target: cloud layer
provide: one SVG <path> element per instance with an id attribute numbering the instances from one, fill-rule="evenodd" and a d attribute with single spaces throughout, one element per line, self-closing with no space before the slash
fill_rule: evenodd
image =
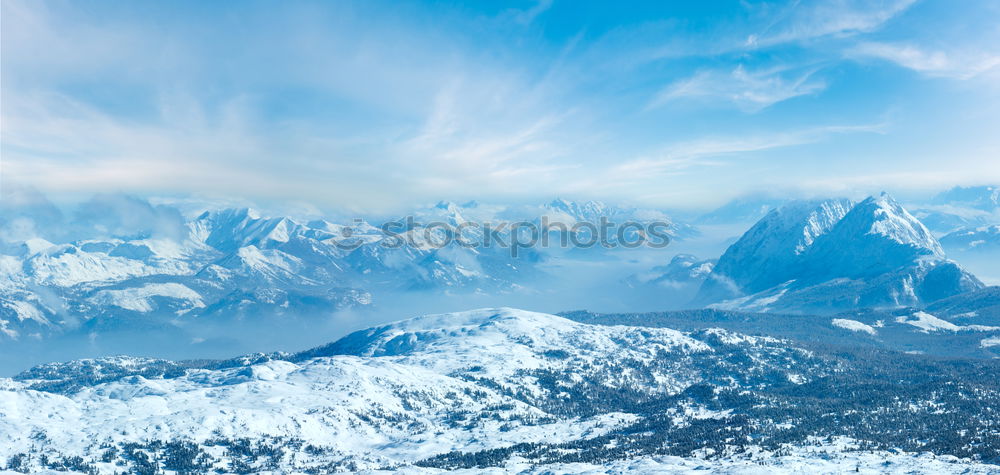
<path id="1" fill-rule="evenodd" d="M 868 186 L 865 177 L 881 177 L 880 187 L 921 187 L 1000 179 L 996 157 L 1000 143 L 990 125 L 1000 121 L 996 75 L 1000 57 L 997 7 L 987 2 L 842 1 L 774 3 L 733 2 L 726 9 L 662 4 L 622 10 L 611 5 L 552 1 L 528 2 L 512 8 L 415 2 L 247 3 L 236 9 L 205 3 L 133 4 L 11 1 L 2 3 L 2 181 L 52 192 L 211 193 L 317 203 L 330 208 L 384 211 L 442 198 L 524 201 L 559 195 L 631 201 L 660 206 L 704 206 L 753 190 L 813 183 L 817 187 Z M 941 176 L 938 184 L 912 176 Z"/>

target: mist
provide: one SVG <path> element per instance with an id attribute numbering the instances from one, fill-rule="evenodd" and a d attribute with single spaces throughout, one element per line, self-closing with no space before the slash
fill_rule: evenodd
<path id="1" fill-rule="evenodd" d="M 6 188 L 0 215 L 0 265 L 6 284 L 0 307 L 6 350 L 0 359 L 0 374 L 11 375 L 40 363 L 123 354 L 168 359 L 216 359 L 257 352 L 294 352 L 329 343 L 353 331 L 417 316 L 489 307 L 513 307 L 548 313 L 587 310 L 597 312 L 650 312 L 697 308 L 692 302 L 713 262 L 768 208 L 755 201 L 740 201 L 700 217 L 668 218 L 662 212 L 609 207 L 603 211 L 626 217 L 654 215 L 670 219 L 678 230 L 665 248 L 531 247 L 515 258 L 506 250 L 470 250 L 452 246 L 434 250 L 406 247 L 388 252 L 374 245 L 367 253 L 337 251 L 329 245 L 329 232 L 353 221 L 309 213 L 311 227 L 278 216 L 257 218 L 248 211 L 224 211 L 189 199 L 183 208 L 162 201 L 118 194 L 99 194 L 75 204 L 57 206 L 36 190 Z M 498 215 L 513 219 L 544 212 L 545 206 L 469 204 L 417 209 L 422 219 L 490 219 Z M 991 285 L 1000 281 L 996 272 L 999 253 L 971 250 L 954 252 L 951 257 Z M 298 240 L 287 240 L 293 226 Z M 706 270 L 697 275 L 691 270 L 700 265 Z M 375 224 L 384 217 L 365 217 Z M 204 244 L 210 235 L 215 247 Z"/>

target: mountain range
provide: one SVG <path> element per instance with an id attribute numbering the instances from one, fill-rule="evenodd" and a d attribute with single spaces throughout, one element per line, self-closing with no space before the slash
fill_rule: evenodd
<path id="1" fill-rule="evenodd" d="M 752 473 L 870 472 L 993 473 L 1000 471 L 1000 431 L 993 415 L 1000 399 L 1000 287 L 989 287 L 946 256 L 944 241 L 890 196 L 883 194 L 865 199 L 791 200 L 773 206 L 715 260 L 677 253 L 668 263 L 624 279 L 628 287 L 696 296 L 695 310 L 633 313 L 567 312 L 557 315 L 501 307 L 431 315 L 369 327 L 304 351 L 255 353 L 219 360 L 114 356 L 41 364 L 0 381 L 0 468 L 21 472 L 66 471 L 82 473 L 317 473 L 392 470 L 412 473 L 704 471 Z M 272 331 L 300 319 L 307 324 L 288 331 L 315 331 L 324 316 L 338 309 L 373 307 L 386 292 L 428 291 L 434 297 L 469 291 L 502 295 L 549 280 L 572 279 L 574 271 L 548 264 L 569 254 L 531 248 L 515 258 L 504 248 L 437 247 L 428 241 L 446 237 L 429 223 L 591 221 L 669 222 L 673 240 L 699 239 L 699 228 L 672 221 L 662 212 L 563 200 L 522 208 L 446 202 L 414 211 L 412 222 L 387 235 L 380 221 L 266 217 L 248 208 L 207 209 L 185 217 L 177 209 L 128 197 L 106 196 L 84 204 L 70 217 L 38 200 L 4 204 L 0 229 L 0 326 L 7 349 L 94 343 L 103 332 L 124 331 L 140 346 L 190 341 L 189 327 L 212 323 L 224 336 L 252 326 Z M 586 260 L 611 254 L 599 246 L 585 251 Z"/>
<path id="2" fill-rule="evenodd" d="M 516 259 L 505 248 L 434 247 L 427 240 L 441 237 L 441 233 L 421 227 L 431 223 L 539 221 L 541 216 L 567 223 L 596 221 L 603 217 L 618 221 L 668 222 L 674 239 L 697 239 L 697 228 L 672 221 L 662 212 L 559 199 L 538 207 L 499 207 L 472 202 L 463 204 L 444 202 L 416 211 L 414 224 L 390 237 L 376 224 L 357 219 L 346 224 L 319 219 L 266 218 L 249 208 L 208 210 L 186 219 L 173 208 L 127 197 L 103 195 L 83 205 L 71 216 L 40 199 L 5 200 L 3 214 L 3 251 L 0 257 L 0 339 L 21 340 L 71 333 L 83 335 L 127 329 L 174 331 L 193 325 L 241 325 L 264 319 L 314 319 L 339 310 L 377 305 L 381 294 L 418 291 L 503 294 L 558 281 L 560 269 L 541 265 L 555 256 L 547 249 L 524 249 Z M 847 199 L 792 201 L 767 213 L 716 260 L 680 255 L 667 265 L 627 278 L 627 286 L 642 287 L 654 301 L 656 292 L 670 292 L 674 298 L 697 296 L 692 305 L 741 310 L 830 314 L 861 308 L 921 308 L 937 300 L 984 287 L 978 279 L 945 256 L 941 242 L 911 214 L 887 194 L 855 203 Z M 989 247 L 991 227 L 977 232 L 945 236 L 943 243 L 967 240 L 966 246 Z M 980 190 L 958 196 L 981 208 L 990 204 Z M 482 239 L 482 231 L 471 227 L 472 239 Z M 586 255 L 607 252 L 596 245 Z M 401 238 L 401 245 L 386 246 L 387 241 Z"/>
<path id="3" fill-rule="evenodd" d="M 510 230 L 500 225 L 517 221 L 542 223 L 542 217 L 569 225 L 606 218 L 618 222 L 668 222 L 673 237 L 696 234 L 690 226 L 672 223 L 662 212 L 613 206 L 594 201 L 578 203 L 559 199 L 538 207 L 506 208 L 470 202 L 462 205 L 446 202 L 416 210 L 411 219 L 400 218 L 371 223 L 359 219 L 346 223 L 321 219 L 301 220 L 283 216 L 266 217 L 250 208 L 211 209 L 186 219 L 174 208 L 122 195 L 97 196 L 68 215 L 38 196 L 5 198 L 0 226 L 0 339 L 22 340 L 72 332 L 82 335 L 135 328 L 151 329 L 158 326 L 169 330 L 197 324 L 234 325 L 268 319 L 317 319 L 339 310 L 376 305 L 380 296 L 419 291 L 502 294 L 520 289 L 548 276 L 538 265 L 547 259 L 548 249 L 522 247 L 514 257 L 509 246 L 434 245 L 450 237 L 436 223 L 457 226 L 466 222 L 491 223 L 501 231 L 487 237 L 510 241 Z M 462 231 L 465 240 L 482 244 L 487 230 L 471 226 Z M 604 252 L 600 245 L 593 252 Z"/>

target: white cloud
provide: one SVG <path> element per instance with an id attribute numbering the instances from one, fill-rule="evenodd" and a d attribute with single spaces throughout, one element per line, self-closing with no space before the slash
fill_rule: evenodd
<path id="1" fill-rule="evenodd" d="M 556 171 L 575 166 L 562 160 L 580 145 L 570 140 L 561 140 L 562 137 L 572 137 L 576 110 L 551 100 L 557 96 L 556 85 L 544 81 L 531 85 L 514 77 L 496 77 L 491 79 L 478 78 L 474 81 L 453 80 L 438 92 L 419 132 L 392 146 L 392 153 L 400 158 L 411 183 L 429 193 L 442 190 L 461 195 L 474 195 L 479 191 L 504 187 L 510 192 L 523 192 L 532 187 L 542 186 Z"/>
<path id="2" fill-rule="evenodd" d="M 662 89 L 649 104 L 647 108 L 657 108 L 676 100 L 693 98 L 726 101 L 747 112 L 757 112 L 774 104 L 796 97 L 821 92 L 826 86 L 825 82 L 814 78 L 815 69 L 788 75 L 784 70 L 773 70 L 749 72 L 742 65 L 730 72 L 714 71 L 703 71 L 687 79 L 676 82 Z"/>
<path id="3" fill-rule="evenodd" d="M 73 7 L 57 11 L 40 2 L 4 2 L 2 146 L 4 182 L 30 183 L 46 191 L 210 192 L 317 201 L 343 207 L 360 202 L 373 211 L 446 195 L 516 191 L 569 165 L 549 161 L 568 147 L 556 143 L 578 103 L 561 107 L 556 74 L 538 80 L 525 65 L 480 56 L 465 43 L 449 40 L 448 35 L 398 27 L 391 15 L 351 25 L 351 7 L 334 5 L 336 15 L 299 5 L 274 12 L 242 11 L 240 20 L 267 29 L 239 38 L 237 53 L 225 30 L 202 29 L 197 19 L 167 39 L 155 28 L 91 27 L 95 22 Z M 60 88 L 68 78 L 88 86 L 95 81 L 140 88 L 141 116 L 97 101 Z M 307 102 L 314 97 L 329 98 L 334 109 L 305 117 L 272 115 L 275 105 L 316 109 Z M 528 22 L 551 5 L 544 0 L 530 10 L 485 21 Z M 53 55 L 21 53 L 27 47 L 53 51 Z M 293 22 L 295 29 L 284 31 L 280 25 Z"/>
<path id="4" fill-rule="evenodd" d="M 529 8 L 522 10 L 512 9 L 505 13 L 513 18 L 514 22 L 523 25 L 531 24 L 537 17 L 550 9 L 553 3 L 553 0 L 538 0 L 535 4 Z"/>
<path id="5" fill-rule="evenodd" d="M 820 142 L 834 135 L 849 133 L 883 133 L 886 127 L 884 124 L 851 126 L 826 126 L 809 128 L 783 133 L 738 137 L 709 138 L 667 145 L 654 154 L 627 161 L 618 165 L 611 170 L 610 175 L 624 178 L 629 177 L 647 179 L 658 174 L 671 174 L 695 166 L 713 166 L 721 163 L 720 158 L 728 156 L 737 156 L 775 149 Z"/>
<path id="6" fill-rule="evenodd" d="M 746 46 L 755 47 L 802 41 L 825 37 L 844 37 L 873 31 L 878 29 L 914 4 L 916 0 L 829 0 L 825 1 L 792 2 L 789 6 L 777 7 L 767 4 L 757 6 L 759 15 L 771 19 L 761 31 L 747 36 Z"/>
<path id="7" fill-rule="evenodd" d="M 959 52 L 929 51 L 910 44 L 881 43 L 877 42 L 864 42 L 849 51 L 849 56 L 875 58 L 891 62 L 901 66 L 930 76 L 960 79 L 969 79 L 995 69 L 1000 65 L 1000 54 L 986 53 Z"/>

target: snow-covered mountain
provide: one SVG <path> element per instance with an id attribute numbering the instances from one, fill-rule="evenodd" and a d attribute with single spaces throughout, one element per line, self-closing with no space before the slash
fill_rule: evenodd
<path id="1" fill-rule="evenodd" d="M 475 226 L 463 229 L 462 238 L 479 246 L 437 245 L 455 237 L 434 224 L 490 223 L 495 226 L 514 221 L 540 222 L 540 217 L 548 214 L 569 224 L 600 219 L 671 222 L 671 233 L 694 232 L 658 212 L 611 206 L 596 202 L 577 203 L 560 199 L 541 207 L 510 208 L 470 202 L 461 205 L 449 202 L 415 210 L 412 219 L 336 222 L 321 219 L 301 220 L 285 216 L 267 217 L 250 208 L 210 209 L 186 219 L 174 208 L 120 195 L 99 196 L 65 214 L 36 192 L 6 197 L 0 210 L 0 339 L 22 340 L 72 332 L 87 336 L 97 331 L 164 325 L 171 328 L 210 323 L 215 325 L 263 319 L 322 318 L 338 310 L 372 305 L 380 296 L 416 291 L 501 294 L 522 289 L 545 276 L 538 266 L 547 258 L 544 249 L 522 248 L 513 256 L 509 247 L 483 244 L 487 230 Z M 509 227 L 489 237 L 510 241 Z"/>
<path id="2" fill-rule="evenodd" d="M 42 336 L 51 332 L 72 331 L 96 319 L 126 321 L 137 318 L 164 321 L 224 317 L 230 319 L 272 311 L 293 315 L 307 307 L 327 307 L 327 311 L 347 306 L 368 304 L 369 293 L 356 287 L 339 262 L 343 253 L 306 235 L 307 228 L 288 219 L 261 219 L 248 209 L 207 213 L 186 224 L 187 233 L 180 239 L 150 236 L 115 237 L 54 244 L 39 238 L 26 240 L 16 252 L 3 256 L 3 276 L 0 297 L 0 317 L 8 337 Z"/>
<path id="3" fill-rule="evenodd" d="M 82 240 L 55 244 L 40 238 L 28 238 L 18 245 L 8 245 L 7 254 L 0 257 L 0 328 L 9 339 L 72 330 L 95 318 L 125 321 L 137 318 L 165 321 L 177 320 L 236 319 L 264 316 L 327 314 L 341 308 L 370 304 L 372 289 L 441 286 L 501 286 L 514 284 L 506 279 L 515 272 L 514 263 L 504 262 L 502 252 L 487 256 L 472 249 L 466 254 L 405 244 L 383 249 L 384 233 L 364 222 L 345 226 L 322 221 L 301 223 L 288 218 L 263 218 L 251 209 L 228 209 L 204 213 L 185 224 L 186 233 L 180 239 L 141 235 Z M 528 273 L 532 261 L 526 260 L 517 267 Z M 508 263 L 512 270 L 502 272 Z"/>
<path id="4" fill-rule="evenodd" d="M 589 465 L 710 468 L 752 464 L 779 470 L 806 470 L 818 462 L 842 471 L 856 466 L 915 467 L 921 459 L 915 453 L 934 452 L 936 470 L 987 472 L 997 467 L 972 463 L 968 459 L 997 460 L 999 432 L 990 415 L 973 411 L 970 404 L 991 408 L 1000 398 L 996 363 L 964 364 L 896 355 L 885 358 L 801 348 L 787 341 L 710 329 L 684 333 L 669 329 L 585 324 L 550 315 L 501 308 L 421 317 L 357 332 L 334 343 L 297 354 L 251 355 L 230 360 L 181 362 L 123 357 L 43 365 L 0 383 L 0 466 L 23 471 L 62 469 L 101 473 L 170 471 L 248 473 L 330 472 L 370 469 L 449 469 L 517 471 L 528 466 L 569 471 Z M 810 463 L 817 450 L 829 455 Z"/>
<path id="5" fill-rule="evenodd" d="M 726 250 L 699 293 L 698 301 L 721 308 L 812 313 L 828 313 L 857 308 L 914 306 L 918 307 L 942 298 L 981 288 L 983 284 L 955 263 L 946 259 L 940 244 L 926 228 L 891 197 L 884 193 L 855 204 L 845 200 L 809 201 L 792 203 L 769 213 Z"/>
<path id="6" fill-rule="evenodd" d="M 702 299 L 721 300 L 763 291 L 789 280 L 789 275 L 797 270 L 801 257 L 819 236 L 827 232 L 847 214 L 853 203 L 847 200 L 793 202 L 770 212 L 742 235 L 740 239 L 726 250 L 714 268 L 713 275 L 702 288 Z"/>

